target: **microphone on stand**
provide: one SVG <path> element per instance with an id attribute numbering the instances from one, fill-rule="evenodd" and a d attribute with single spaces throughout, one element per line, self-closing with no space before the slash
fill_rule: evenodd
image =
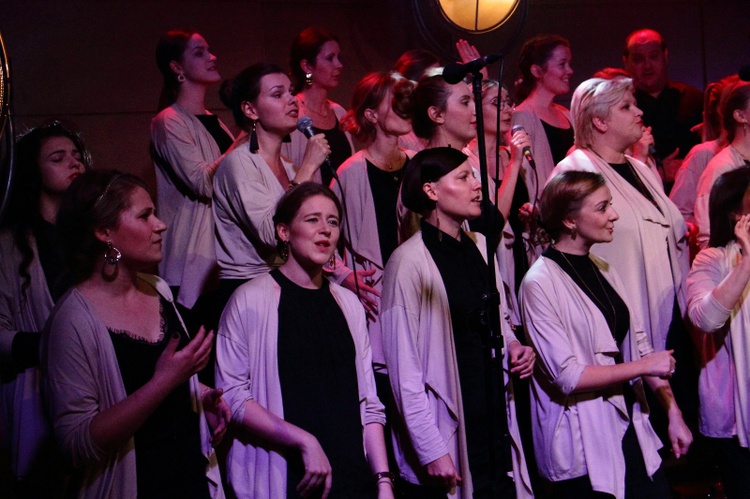
<path id="1" fill-rule="evenodd" d="M 480 57 L 464 64 L 458 63 L 450 63 L 445 66 L 442 75 L 447 84 L 456 84 L 461 81 L 469 73 L 473 73 L 494 62 L 503 57 L 503 54 L 499 53 L 497 54 L 492 54 Z"/>
<path id="2" fill-rule="evenodd" d="M 536 170 L 536 165 L 529 146 L 525 146 L 523 149 L 523 154 L 525 158 L 529 163 L 529 164 L 533 170 Z M 514 125 L 512 128 L 512 135 L 519 131 L 526 131 L 522 125 Z"/>
<path id="3" fill-rule="evenodd" d="M 315 131 L 312 129 L 313 121 L 310 117 L 304 116 L 299 119 L 297 123 L 296 128 L 302 133 L 309 139 L 316 135 Z M 333 178 L 338 182 L 339 181 L 337 173 L 330 160 L 330 156 L 325 158 L 324 163 L 328 168 L 332 174 Z"/>

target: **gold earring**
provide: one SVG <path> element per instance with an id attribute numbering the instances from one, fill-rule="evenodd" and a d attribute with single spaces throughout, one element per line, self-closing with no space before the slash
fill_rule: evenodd
<path id="1" fill-rule="evenodd" d="M 313 82 L 312 80 L 312 76 L 313 76 L 311 72 L 307 72 L 305 75 L 305 82 L 307 86 L 311 86 Z"/>

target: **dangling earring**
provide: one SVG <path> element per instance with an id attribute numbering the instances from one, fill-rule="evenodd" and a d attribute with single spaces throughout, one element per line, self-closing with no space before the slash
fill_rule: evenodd
<path id="1" fill-rule="evenodd" d="M 280 241 L 279 248 L 279 254 L 281 258 L 285 261 L 288 259 L 289 254 L 288 243 L 285 241 Z"/>
<path id="2" fill-rule="evenodd" d="M 312 80 L 312 74 L 311 72 L 307 72 L 305 75 L 305 82 L 307 86 L 312 86 L 313 81 Z"/>
<path id="3" fill-rule="evenodd" d="M 743 133 L 746 137 L 747 133 L 747 123 L 743 123 Z"/>
<path id="4" fill-rule="evenodd" d="M 571 238 L 573 241 L 576 240 L 577 236 L 577 229 L 575 226 L 571 228 L 570 233 Z"/>
<path id="5" fill-rule="evenodd" d="M 111 241 L 107 241 L 107 249 L 105 250 L 104 257 L 105 263 L 111 265 L 116 265 L 120 261 L 121 257 L 121 253 L 118 249 L 113 246 Z"/>
<path id="6" fill-rule="evenodd" d="M 442 231 L 440 231 L 440 223 L 438 214 L 436 211 L 436 227 L 438 231 L 438 241 L 441 242 L 442 242 Z"/>
<path id="7" fill-rule="evenodd" d="M 334 271 L 336 267 L 336 263 L 335 254 L 332 254 L 332 255 L 328 263 L 328 266 L 330 271 Z"/>
<path id="8" fill-rule="evenodd" d="M 256 128 L 256 121 L 253 121 L 252 126 L 250 137 L 250 151 L 253 153 L 257 153 L 259 149 L 258 138 L 257 139 Z"/>
<path id="9" fill-rule="evenodd" d="M 186 80 L 186 78 L 184 74 L 181 73 L 177 75 L 177 78 L 176 78 L 179 83 L 184 83 Z"/>

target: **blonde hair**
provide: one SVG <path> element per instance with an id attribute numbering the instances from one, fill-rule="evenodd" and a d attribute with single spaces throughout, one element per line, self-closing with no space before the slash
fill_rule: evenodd
<path id="1" fill-rule="evenodd" d="M 590 149 L 593 144 L 595 133 L 593 122 L 593 118 L 605 118 L 609 116 L 610 111 L 623 97 L 626 93 L 635 91 L 631 78 L 619 76 L 611 79 L 593 78 L 585 81 L 578 86 L 573 95 L 571 105 L 571 113 L 574 119 L 575 141 L 575 147 Z"/>

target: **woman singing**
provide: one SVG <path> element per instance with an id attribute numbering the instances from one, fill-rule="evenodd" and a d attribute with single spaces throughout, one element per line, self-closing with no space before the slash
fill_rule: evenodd
<path id="1" fill-rule="evenodd" d="M 401 197 L 406 208 L 422 215 L 421 231 L 397 248 L 386 266 L 381 311 L 385 358 L 400 419 L 400 432 L 394 442 L 403 492 L 409 497 L 456 497 L 465 498 L 528 497 L 532 494 L 516 424 L 511 385 L 504 374 L 505 368 L 522 377 L 529 377 L 533 371 L 534 353 L 516 339 L 505 316 L 507 308 L 501 292 L 499 321 L 491 325 L 486 293 L 489 285 L 484 240 L 481 234 L 465 232 L 462 227 L 467 220 L 477 218 L 482 211 L 480 185 L 462 152 L 447 146 L 420 151 L 406 166 Z M 494 362 L 485 362 L 483 345 L 491 327 L 502 336 L 504 349 L 493 354 L 501 357 L 504 367 L 502 373 Z M 496 285 L 501 288 L 502 282 L 498 274 Z"/>
<path id="2" fill-rule="evenodd" d="M 392 498 L 393 492 L 383 437 L 384 412 L 375 392 L 370 345 L 362 306 L 353 294 L 326 279 L 322 269 L 333 256 L 340 234 L 341 207 L 335 195 L 329 189 L 308 181 L 292 189 L 280 200 L 274 219 L 281 252 L 287 258 L 282 266 L 240 287 L 232 297 L 223 314 L 217 339 L 217 379 L 231 407 L 232 419 L 239 428 L 227 457 L 227 479 L 232 492 L 239 498 L 327 497 Z"/>
<path id="3" fill-rule="evenodd" d="M 294 90 L 300 106 L 299 116 L 309 116 L 313 121 L 313 132 L 323 134 L 331 147 L 330 160 L 331 168 L 322 168 L 319 174 L 323 185 L 329 185 L 333 177 L 333 173 L 352 153 L 354 149 L 348 134 L 341 130 L 339 124 L 345 113 L 344 107 L 328 99 L 329 92 L 339 86 L 343 65 L 340 58 L 340 49 L 338 38 L 333 34 L 321 28 L 315 27 L 308 27 L 297 36 L 292 44 L 290 56 L 290 65 L 294 86 Z M 285 153 L 295 165 L 299 164 L 304 154 L 306 139 L 302 132 L 296 131 L 291 134 L 291 143 L 285 146 Z"/>

